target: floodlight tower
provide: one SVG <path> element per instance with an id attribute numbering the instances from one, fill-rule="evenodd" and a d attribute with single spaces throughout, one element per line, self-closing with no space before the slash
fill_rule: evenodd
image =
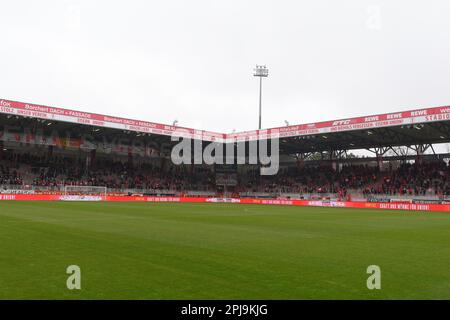
<path id="1" fill-rule="evenodd" d="M 262 78 L 264 77 L 268 77 L 268 70 L 266 66 L 258 65 L 256 65 L 256 67 L 254 70 L 254 76 L 260 78 L 260 83 L 259 102 L 259 129 L 261 129 L 261 122 L 262 102 Z"/>

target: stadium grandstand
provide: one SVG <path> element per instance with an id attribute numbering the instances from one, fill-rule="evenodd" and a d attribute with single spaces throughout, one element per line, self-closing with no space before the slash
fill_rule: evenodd
<path id="1" fill-rule="evenodd" d="M 158 196 L 163 197 L 202 197 L 218 199 L 244 199 L 315 200 L 365 202 L 396 202 L 450 204 L 450 154 L 445 149 L 450 141 L 450 107 L 438 107 L 322 122 L 228 134 L 193 129 L 6 100 L 0 100 L 0 190 L 1 194 L 56 195 L 106 195 L 118 197 Z M 201 142 L 203 149 L 212 142 L 227 144 L 279 138 L 280 164 L 278 175 L 264 176 L 259 174 L 259 165 L 244 164 L 240 165 L 173 164 L 170 157 L 172 148 L 176 143 L 170 138 L 175 132 Z"/>

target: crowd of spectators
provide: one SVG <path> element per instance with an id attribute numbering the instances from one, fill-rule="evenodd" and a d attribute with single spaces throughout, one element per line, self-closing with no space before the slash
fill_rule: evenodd
<path id="1" fill-rule="evenodd" d="M 372 195 L 434 195 L 439 196 L 450 195 L 450 166 L 444 161 L 424 163 L 403 163 L 398 168 L 381 172 L 377 166 L 358 165 L 344 166 L 339 170 L 333 169 L 329 166 L 319 166 L 300 169 L 296 168 L 289 168 L 292 170 L 285 170 L 274 176 L 262 176 L 252 172 L 242 179 L 238 187 L 239 191 L 263 192 L 268 193 L 298 193 L 303 194 L 320 193 L 336 193 L 344 196 L 350 191 L 356 192 L 361 191 L 365 196 Z"/>
<path id="2" fill-rule="evenodd" d="M 417 196 L 432 195 L 440 196 L 445 195 L 450 195 L 450 166 L 443 162 L 419 163 L 407 163 L 402 165 L 396 170 L 390 173 L 381 175 L 380 183 L 379 184 L 364 188 L 363 192 L 366 196 L 372 194 L 379 195 L 413 195 Z"/>
<path id="3" fill-rule="evenodd" d="M 96 159 L 90 163 L 84 158 L 57 156 L 39 156 L 25 154 L 7 154 L 0 162 L 0 185 L 27 185 L 39 188 L 56 189 L 65 185 L 88 186 L 105 186 L 111 189 L 171 190 L 181 192 L 197 190 L 206 191 L 216 191 L 214 167 L 190 166 L 173 166 L 169 161 L 156 163 L 134 163 L 130 161 L 118 161 L 113 158 Z M 305 194 L 320 193 L 334 193 L 344 197 L 349 192 L 358 191 L 366 196 L 375 195 L 450 195 L 450 167 L 445 161 L 413 163 L 404 163 L 396 169 L 382 172 L 377 166 L 359 165 L 347 165 L 337 170 L 328 165 L 316 166 L 292 167 L 281 169 L 275 176 L 260 176 L 258 167 L 248 168 L 237 175 L 237 186 L 231 188 L 235 194 L 246 192 L 261 192 L 273 194 L 290 193 Z"/>
<path id="4" fill-rule="evenodd" d="M 198 166 L 193 173 L 187 167 L 168 165 L 164 166 L 147 163 L 137 163 L 117 161 L 110 159 L 99 159 L 88 164 L 86 160 L 59 156 L 35 156 L 27 154 L 20 154 L 0 162 L 0 172 L 5 174 L 0 175 L 0 185 L 23 185 L 27 184 L 34 187 L 57 188 L 67 185 L 80 186 L 105 186 L 111 189 L 146 189 L 182 191 L 187 190 L 205 190 L 214 188 L 214 177 L 212 171 Z M 27 173 L 28 181 L 20 179 L 21 173 Z M 17 168 L 13 171 L 10 167 Z"/>
<path id="5" fill-rule="evenodd" d="M 247 177 L 242 177 L 241 184 L 237 187 L 242 191 L 246 190 L 253 192 L 278 193 L 341 193 L 345 195 L 349 189 L 360 189 L 368 185 L 375 183 L 378 178 L 378 168 L 364 165 L 355 165 L 351 166 L 345 166 L 340 170 L 336 170 L 328 166 L 319 166 L 299 168 L 291 168 L 279 171 L 278 175 L 270 176 L 262 176 L 258 174 L 258 171 L 250 172 Z"/>
<path id="6" fill-rule="evenodd" d="M 5 164 L 0 164 L 0 185 L 21 185 L 23 184 L 23 180 L 20 174 L 17 170 L 12 167 Z"/>

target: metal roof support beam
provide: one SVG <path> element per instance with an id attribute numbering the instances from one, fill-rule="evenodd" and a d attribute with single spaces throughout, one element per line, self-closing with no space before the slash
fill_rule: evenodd
<path id="1" fill-rule="evenodd" d="M 372 148 L 366 149 L 369 151 L 373 153 L 375 153 L 377 159 L 378 169 L 381 169 L 381 165 L 383 158 L 383 157 L 387 152 L 390 149 L 392 149 L 392 147 L 375 147 L 377 148 Z"/>
<path id="2" fill-rule="evenodd" d="M 306 153 L 296 153 L 295 156 L 297 160 L 305 160 L 313 153 L 309 152 L 304 152 Z"/>
<path id="3" fill-rule="evenodd" d="M 430 144 L 430 148 L 432 151 L 435 156 L 436 154 L 436 153 L 432 144 Z"/>
<path id="4" fill-rule="evenodd" d="M 396 156 L 400 156 L 402 155 L 398 153 L 396 149 L 393 149 L 395 148 L 391 146 L 390 148 L 389 146 L 389 150 L 393 152 Z"/>
<path id="5" fill-rule="evenodd" d="M 389 149 L 393 149 L 392 148 L 391 146 L 387 147 L 378 147 L 365 149 L 368 151 L 374 153 L 377 157 L 380 156 L 384 156 Z"/>
<path id="6" fill-rule="evenodd" d="M 419 145 L 415 145 L 414 148 L 412 148 L 416 153 L 416 161 L 420 163 L 422 163 L 423 160 L 423 156 L 426 151 L 431 147 L 431 144 L 417 144 Z"/>
<path id="7" fill-rule="evenodd" d="M 331 150 L 330 153 L 330 160 L 336 159 L 335 160 L 345 159 L 347 155 L 347 150 L 343 149 L 345 150 Z"/>
<path id="8" fill-rule="evenodd" d="M 415 152 L 416 152 L 417 155 L 423 155 L 431 146 L 431 144 L 418 144 L 413 146 L 407 147 L 409 148 Z"/>

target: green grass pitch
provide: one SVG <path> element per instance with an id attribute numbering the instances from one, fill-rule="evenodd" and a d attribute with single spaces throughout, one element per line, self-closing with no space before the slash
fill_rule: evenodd
<path id="1" fill-rule="evenodd" d="M 0 299 L 407 299 L 450 299 L 450 213 L 435 213 L 304 207 L 219 204 L 92 203 L 41 202 L 0 202 Z M 366 270 L 369 265 L 379 265 L 381 269 L 381 290 L 368 290 L 366 284 L 368 276 Z M 81 267 L 81 290 L 68 290 L 66 268 L 74 264 Z"/>

